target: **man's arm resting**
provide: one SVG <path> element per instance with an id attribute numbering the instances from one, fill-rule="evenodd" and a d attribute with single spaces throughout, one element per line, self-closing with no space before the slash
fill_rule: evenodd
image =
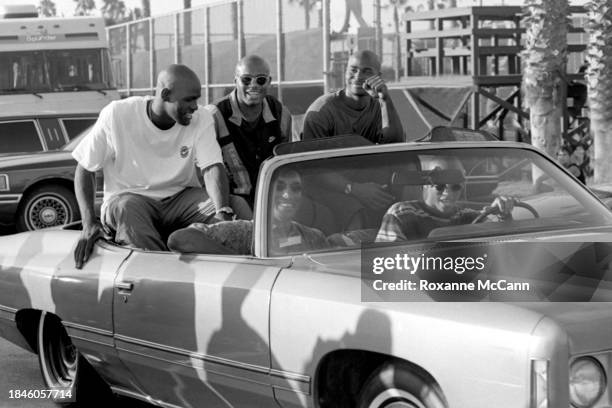
<path id="1" fill-rule="evenodd" d="M 405 137 L 401 121 L 388 91 L 387 92 L 381 102 L 382 128 L 383 138 L 382 143 L 388 143 L 405 142 Z"/>
<path id="2" fill-rule="evenodd" d="M 206 190 L 215 207 L 216 211 L 229 206 L 229 183 L 225 169 L 221 163 L 216 163 L 202 170 Z M 216 215 L 222 216 L 221 220 L 232 219 L 230 214 L 221 213 Z"/>
<path id="3" fill-rule="evenodd" d="M 102 236 L 102 227 L 100 223 L 96 218 L 94 208 L 95 186 L 96 188 L 95 177 L 95 173 L 87 170 L 78 164 L 75 173 L 75 192 L 82 220 L 82 232 L 74 253 L 75 263 L 76 269 L 81 269 L 83 264 L 87 262 L 92 252 L 95 241 Z"/>

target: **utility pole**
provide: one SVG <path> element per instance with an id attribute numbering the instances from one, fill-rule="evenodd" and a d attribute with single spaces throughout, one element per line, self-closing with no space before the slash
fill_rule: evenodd
<path id="1" fill-rule="evenodd" d="M 374 0 L 374 14 L 375 36 L 375 52 L 382 61 L 382 34 L 381 11 L 381 4 L 380 0 Z"/>

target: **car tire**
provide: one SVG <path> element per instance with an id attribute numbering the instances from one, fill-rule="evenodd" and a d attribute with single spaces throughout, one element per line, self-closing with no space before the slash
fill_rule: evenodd
<path id="1" fill-rule="evenodd" d="M 359 397 L 358 408 L 446 408 L 447 404 L 438 387 L 429 384 L 416 374 L 410 366 L 403 363 L 396 362 L 384 364 L 373 373 L 366 382 Z"/>
<path id="2" fill-rule="evenodd" d="M 58 390 L 51 393 L 51 399 L 58 405 L 68 407 L 89 407 L 104 402 L 106 406 L 112 406 L 113 395 L 108 386 L 93 369 L 72 343 L 64 327 L 56 316 L 43 312 L 40 319 L 37 337 L 37 346 L 39 363 L 44 382 L 48 390 Z"/>
<path id="3" fill-rule="evenodd" d="M 77 201 L 74 192 L 62 185 L 46 185 L 34 189 L 25 195 L 20 204 L 17 213 L 16 227 L 18 232 L 36 230 L 51 227 L 64 225 L 80 219 L 80 214 Z"/>

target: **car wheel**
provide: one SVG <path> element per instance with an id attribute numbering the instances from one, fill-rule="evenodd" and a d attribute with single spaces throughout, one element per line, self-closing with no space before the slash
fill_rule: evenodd
<path id="1" fill-rule="evenodd" d="M 411 367 L 406 364 L 398 363 L 386 363 L 377 369 L 370 377 L 367 381 L 359 397 L 358 408 L 446 408 L 447 406 L 444 398 L 441 394 L 440 390 L 425 381 L 419 376 L 414 373 Z"/>
<path id="2" fill-rule="evenodd" d="M 73 344 L 61 322 L 57 317 L 43 312 L 40 319 L 37 340 L 39 363 L 46 388 L 52 391 L 51 397 L 56 404 L 73 407 L 85 407 L 90 406 L 92 402 L 110 401 L 112 397 L 110 389 L 97 374 Z"/>
<path id="3" fill-rule="evenodd" d="M 80 215 L 76 198 L 74 192 L 66 187 L 59 185 L 48 185 L 34 189 L 26 195 L 20 204 L 17 216 L 17 229 L 19 232 L 35 230 L 51 227 L 64 225 L 80 219 Z"/>

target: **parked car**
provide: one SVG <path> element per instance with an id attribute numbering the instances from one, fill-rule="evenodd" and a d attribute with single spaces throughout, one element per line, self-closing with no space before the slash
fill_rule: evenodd
<path id="1" fill-rule="evenodd" d="M 0 226 L 14 228 L 19 232 L 64 225 L 81 219 L 74 191 L 74 174 L 77 162 L 71 157 L 71 152 L 85 134 L 89 128 L 87 128 L 60 149 L 51 151 L 33 153 L 4 155 L 0 157 Z M 97 205 L 101 203 L 102 191 L 102 177 L 100 172 L 98 182 Z"/>
<path id="2" fill-rule="evenodd" d="M 91 258 L 80 271 L 74 268 L 73 250 L 79 237 L 78 225 L 0 237 L 0 335 L 38 355 L 46 388 L 61 390 L 86 406 L 88 398 L 98 401 L 110 391 L 161 406 L 306 407 L 413 407 L 426 408 L 453 407 L 488 408 L 523 407 L 609 407 L 612 403 L 609 380 L 612 367 L 612 307 L 612 288 L 605 276 L 595 275 L 594 263 L 575 266 L 571 274 L 562 260 L 541 266 L 542 270 L 526 270 L 526 276 L 536 288 L 527 302 L 438 302 L 424 291 L 419 302 L 365 302 L 360 295 L 369 281 L 361 275 L 362 246 L 375 242 L 382 218 L 363 219 L 371 227 L 346 230 L 340 222 L 354 206 L 353 194 L 358 183 L 376 183 L 384 186 L 399 201 L 419 200 L 424 184 L 461 191 L 461 205 L 478 211 L 499 195 L 514 195 L 522 205 L 515 206 L 511 220 L 480 219 L 483 223 L 448 225 L 395 246 L 394 250 L 427 255 L 429 246 L 448 239 L 470 250 L 487 243 L 612 242 L 612 214 L 595 196 L 555 162 L 531 146 L 512 142 L 465 141 L 425 142 L 310 151 L 309 143 L 282 148 L 262 166 L 257 187 L 252 248 L 250 254 L 176 253 L 123 247 L 106 240 L 98 240 Z M 315 236 L 325 235 L 327 245 L 309 249 L 299 234 L 280 239 L 275 224 L 281 212 Z M 434 173 L 421 167 L 422 159 L 437 156 L 454 157 L 465 167 L 464 178 L 456 181 L 454 173 Z M 354 183 L 353 190 L 329 191 L 321 181 L 327 179 L 342 173 Z M 534 192 L 533 176 L 546 173 L 554 191 Z M 536 290 L 544 273 L 556 278 L 556 293 Z M 331 193 L 343 201 L 336 212 L 322 203 Z M 556 303 L 560 291 L 585 302 Z M 598 262 L 609 262 L 611 252 L 596 254 Z M 577 245 L 558 259 L 566 259 L 584 247 Z M 291 173 L 292 183 L 283 182 L 281 175 Z M 516 264 L 535 268 L 534 264 L 518 259 Z M 278 199 L 291 190 L 294 199 Z"/>
<path id="3" fill-rule="evenodd" d="M 84 130 L 94 124 L 98 116 L 97 112 L 68 114 L 31 112 L 33 113 L 24 113 L 18 116 L 5 116 L 0 118 L 0 154 L 30 153 L 56 150 L 60 149 L 70 141 L 78 136 Z"/>

